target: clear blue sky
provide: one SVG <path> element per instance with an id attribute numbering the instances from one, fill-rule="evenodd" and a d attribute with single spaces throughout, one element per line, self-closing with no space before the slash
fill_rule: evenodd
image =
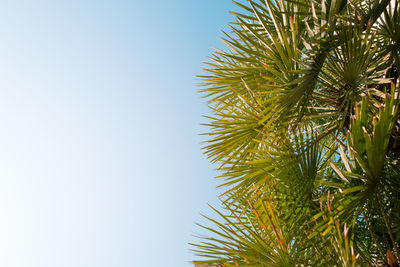
<path id="1" fill-rule="evenodd" d="M 191 266 L 187 261 L 192 259 L 187 243 L 195 239 L 190 235 L 200 231 L 193 223 L 201 220 L 200 212 L 208 212 L 207 203 L 216 203 L 216 185 L 214 168 L 202 154 L 199 134 L 207 129 L 198 125 L 205 120 L 200 116 L 209 112 L 197 91 L 195 75 L 200 73 L 202 62 L 211 54 L 213 46 L 221 46 L 217 38 L 233 18 L 229 13 L 234 7 L 230 0 L 155 0 L 151 1 L 123 0 L 104 1 L 100 0 L 3 0 L 0 10 L 0 267 L 172 267 Z"/>

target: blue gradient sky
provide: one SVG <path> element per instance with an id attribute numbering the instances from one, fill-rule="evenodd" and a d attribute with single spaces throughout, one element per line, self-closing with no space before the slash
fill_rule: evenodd
<path id="1" fill-rule="evenodd" d="M 187 243 L 194 240 L 191 235 L 200 231 L 193 223 L 201 220 L 199 213 L 208 211 L 207 203 L 216 203 L 216 185 L 214 168 L 200 151 L 202 137 L 197 135 L 206 129 L 199 125 L 208 111 L 197 90 L 195 77 L 214 46 L 222 46 L 216 38 L 233 18 L 229 13 L 234 7 L 230 0 L 157 0 L 149 1 L 129 0 L 97 1 L 83 0 L 3 0 L 0 13 L 0 266 L 15 267 L 170 267 L 191 266 L 187 261 L 192 259 Z"/>

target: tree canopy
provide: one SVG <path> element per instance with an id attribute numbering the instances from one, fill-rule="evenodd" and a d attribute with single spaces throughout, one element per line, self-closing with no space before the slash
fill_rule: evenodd
<path id="1" fill-rule="evenodd" d="M 199 242 L 191 248 L 199 258 L 194 262 L 214 266 L 399 266 L 400 256 L 400 136 L 398 71 L 400 67 L 400 8 L 398 1 L 382 0 L 250 0 L 236 3 L 243 12 L 234 13 L 236 20 L 231 25 L 231 31 L 223 38 L 226 48 L 214 52 L 201 77 L 203 84 L 202 93 L 207 99 L 213 115 L 209 117 L 209 138 L 205 148 L 206 153 L 220 170 L 220 187 L 225 190 L 221 197 L 223 210 L 212 208 L 220 219 L 208 218 L 214 226 L 203 226 L 211 235 L 200 237 Z"/>

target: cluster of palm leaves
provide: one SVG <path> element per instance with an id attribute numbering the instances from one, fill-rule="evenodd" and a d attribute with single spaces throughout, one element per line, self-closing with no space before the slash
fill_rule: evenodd
<path id="1" fill-rule="evenodd" d="M 201 226 L 209 231 L 209 236 L 201 236 L 199 242 L 192 247 L 198 257 L 195 263 L 204 266 L 398 266 L 400 259 L 400 134 L 398 69 L 400 71 L 400 3 L 392 0 L 251 0 L 236 3 L 244 12 L 235 13 L 236 21 L 231 24 L 231 31 L 223 40 L 228 48 L 214 52 L 202 78 L 206 87 L 203 91 L 214 114 L 209 119 L 209 141 L 205 148 L 207 155 L 219 166 L 221 186 L 225 191 L 221 196 L 223 210 L 213 209 L 220 219 L 208 218 L 212 226 Z"/>

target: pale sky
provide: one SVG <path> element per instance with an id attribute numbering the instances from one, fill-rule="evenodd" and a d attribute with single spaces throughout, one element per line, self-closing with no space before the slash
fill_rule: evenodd
<path id="1" fill-rule="evenodd" d="M 229 13 L 234 7 L 230 0 L 174 0 L 168 1 L 106 0 L 2 0 L 0 11 L 0 267 L 171 267 L 192 266 L 187 262 L 193 258 L 187 243 L 195 240 L 191 235 L 200 231 L 193 223 L 201 220 L 200 213 L 209 211 L 207 203 L 216 203 L 216 185 L 214 167 L 202 154 L 199 133 L 207 131 L 199 124 L 206 121 L 201 115 L 209 114 L 204 99 L 199 98 L 196 75 L 200 74 L 202 63 L 211 54 L 213 46 L 221 46 L 217 38 L 234 18 Z"/>

